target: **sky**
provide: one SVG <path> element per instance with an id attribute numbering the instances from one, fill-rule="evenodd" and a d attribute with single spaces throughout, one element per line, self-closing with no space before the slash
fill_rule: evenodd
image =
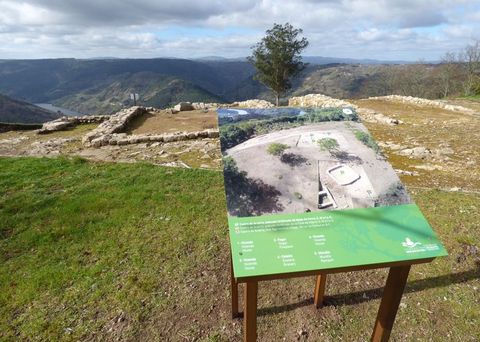
<path id="1" fill-rule="evenodd" d="M 264 36 L 266 30 L 276 23 L 289 23 L 304 30 L 303 34 L 311 43 L 303 55 L 351 58 L 362 58 L 415 61 L 420 60 L 435 61 L 448 51 L 458 51 L 475 40 L 480 40 L 480 0 L 474 0 L 293 0 L 233 1 L 211 0 L 0 0 L 0 59 L 61 58 L 67 57 L 82 58 L 108 57 L 131 58 L 173 57 L 186 58 L 197 58 L 207 56 L 220 56 L 231 58 L 249 56 L 252 46 Z"/>

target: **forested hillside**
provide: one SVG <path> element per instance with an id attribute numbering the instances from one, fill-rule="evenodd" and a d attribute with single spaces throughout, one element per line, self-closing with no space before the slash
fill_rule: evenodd
<path id="1" fill-rule="evenodd" d="M 21 101 L 16 100 L 0 94 L 0 123 L 41 123 L 55 119 L 61 115 L 46 110 L 32 104 Z"/>

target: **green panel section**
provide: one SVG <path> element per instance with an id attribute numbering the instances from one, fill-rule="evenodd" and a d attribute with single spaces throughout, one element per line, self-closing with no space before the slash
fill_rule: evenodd
<path id="1" fill-rule="evenodd" d="M 298 214 L 281 214 L 252 217 L 228 217 L 235 278 L 344 267 L 429 258 L 441 256 L 446 256 L 447 252 L 416 205 L 410 204 L 394 206 L 334 211 L 313 212 Z"/>

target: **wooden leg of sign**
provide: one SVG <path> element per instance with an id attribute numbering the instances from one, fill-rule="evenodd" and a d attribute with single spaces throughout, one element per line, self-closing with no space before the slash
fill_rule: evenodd
<path id="1" fill-rule="evenodd" d="M 231 269 L 231 300 L 232 318 L 236 318 L 240 317 L 239 311 L 239 307 L 238 302 L 239 304 L 238 293 L 238 283 L 235 278 L 234 276 L 233 269 L 233 264 L 231 260 L 230 271 Z"/>
<path id="2" fill-rule="evenodd" d="M 314 304 L 316 308 L 320 308 L 323 306 L 323 302 L 325 290 L 327 275 L 328 274 L 321 274 L 316 277 L 316 281 L 314 297 Z"/>
<path id="3" fill-rule="evenodd" d="M 396 315 L 403 293 L 411 265 L 405 266 L 391 267 L 389 273 L 378 313 L 372 336 L 372 342 L 385 342 L 389 340 L 390 335 Z"/>
<path id="4" fill-rule="evenodd" d="M 244 300 L 245 304 L 244 309 L 244 342 L 255 342 L 257 334 L 256 332 L 257 308 L 257 297 L 258 283 L 255 281 L 250 281 L 245 284 L 244 289 L 245 287 L 244 294 L 245 292 Z"/>

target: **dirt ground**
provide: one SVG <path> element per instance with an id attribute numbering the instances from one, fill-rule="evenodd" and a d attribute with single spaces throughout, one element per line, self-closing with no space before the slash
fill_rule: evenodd
<path id="1" fill-rule="evenodd" d="M 403 175 L 402 180 L 412 185 L 422 187 L 455 187 L 480 191 L 480 149 L 477 144 L 480 136 L 480 116 L 434 108 L 377 100 L 359 100 L 353 102 L 358 106 L 375 110 L 391 117 L 401 120 L 405 123 L 395 126 L 380 124 L 365 123 L 370 132 L 378 142 L 389 142 L 409 148 L 422 146 L 433 152 L 427 158 L 415 158 L 400 155 L 391 149 L 383 149 L 394 168 L 415 173 L 415 176 Z M 451 102 L 475 109 L 480 103 L 463 99 Z M 448 153 L 441 154 L 434 152 L 443 149 L 448 149 Z"/>
<path id="2" fill-rule="evenodd" d="M 196 110 L 192 111 L 180 112 L 176 114 L 172 114 L 165 111 L 153 112 L 135 119 L 130 125 L 127 131 L 128 134 L 165 133 L 181 131 L 189 132 L 215 128 L 217 127 L 217 117 L 215 111 L 211 111 L 205 112 L 201 110 Z"/>

